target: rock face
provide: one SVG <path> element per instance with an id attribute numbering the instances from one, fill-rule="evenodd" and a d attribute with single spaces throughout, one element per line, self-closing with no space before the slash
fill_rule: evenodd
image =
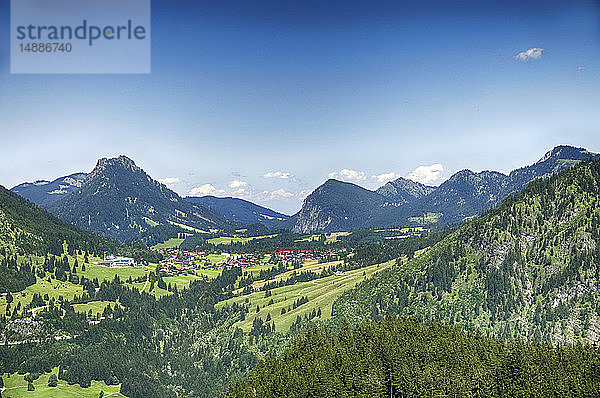
<path id="1" fill-rule="evenodd" d="M 307 197 L 300 211 L 283 225 L 297 232 L 325 232 L 370 227 L 379 227 L 403 225 L 414 223 L 460 223 L 498 204 L 506 197 L 525 188 L 532 180 L 563 171 L 582 161 L 599 156 L 584 149 L 570 146 L 558 146 L 545 154 L 537 163 L 513 171 L 508 175 L 493 171 L 474 172 L 470 170 L 463 170 L 456 173 L 438 187 L 432 187 L 402 178 L 387 183 L 374 192 L 352 184 L 329 180 Z"/>
<path id="2" fill-rule="evenodd" d="M 99 160 L 96 166 L 78 189 L 49 207 L 50 211 L 64 220 L 106 236 L 123 241 L 131 239 L 157 226 L 175 226 L 189 232 L 223 228 L 231 224 L 222 215 L 202 205 L 194 205 L 184 200 L 176 193 L 152 178 L 125 155 L 110 159 L 104 158 Z"/>
<path id="3" fill-rule="evenodd" d="M 46 208 L 55 202 L 63 198 L 81 186 L 87 175 L 86 173 L 75 173 L 70 175 L 58 178 L 52 181 L 39 180 L 31 183 L 29 182 L 23 183 L 12 188 L 11 190 L 33 203 L 41 207 Z"/>
<path id="4" fill-rule="evenodd" d="M 289 216 L 239 198 L 225 197 L 204 196 L 202 197 L 186 197 L 185 200 L 193 204 L 205 206 L 214 210 L 230 220 L 243 224 L 254 224 L 258 223 L 270 228 L 276 227 L 283 222 L 287 220 Z"/>

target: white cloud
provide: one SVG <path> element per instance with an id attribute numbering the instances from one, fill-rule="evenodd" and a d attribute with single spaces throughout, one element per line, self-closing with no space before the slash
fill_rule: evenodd
<path id="1" fill-rule="evenodd" d="M 363 181 L 367 179 L 366 173 L 362 171 L 358 171 L 350 169 L 343 169 L 338 172 L 332 172 L 328 174 L 329 179 L 330 178 L 340 179 L 348 181 Z"/>
<path id="2" fill-rule="evenodd" d="M 273 200 L 292 197 L 295 194 L 286 191 L 282 188 L 272 191 L 263 191 L 264 200 Z"/>
<path id="3" fill-rule="evenodd" d="M 276 171 L 271 171 L 273 172 L 268 172 L 263 175 L 263 178 L 274 178 L 285 179 L 294 178 L 293 174 L 292 174 L 288 172 Z"/>
<path id="4" fill-rule="evenodd" d="M 224 190 L 215 188 L 212 184 L 205 184 L 198 187 L 191 189 L 188 195 L 193 196 L 205 196 L 210 195 L 215 196 L 224 195 L 225 191 Z"/>
<path id="5" fill-rule="evenodd" d="M 514 59 L 525 62 L 531 59 L 537 59 L 541 58 L 544 50 L 546 49 L 536 47 L 520 52 L 513 57 Z"/>
<path id="6" fill-rule="evenodd" d="M 164 178 L 158 179 L 159 182 L 165 185 L 170 188 L 173 188 L 174 184 L 175 184 L 181 181 L 180 180 L 178 177 L 168 177 Z"/>
<path id="7" fill-rule="evenodd" d="M 431 184 L 437 182 L 441 179 L 442 173 L 444 170 L 443 165 L 438 163 L 428 166 L 420 166 L 407 175 L 406 178 L 424 184 Z"/>
<path id="8" fill-rule="evenodd" d="M 243 187 L 248 185 L 248 183 L 244 181 L 238 180 L 233 180 L 227 185 L 231 188 L 238 188 Z"/>
<path id="9" fill-rule="evenodd" d="M 385 173 L 377 175 L 373 175 L 370 177 L 380 183 L 386 183 L 386 182 L 394 180 L 402 176 L 398 174 L 393 172 L 388 172 L 390 173 Z"/>

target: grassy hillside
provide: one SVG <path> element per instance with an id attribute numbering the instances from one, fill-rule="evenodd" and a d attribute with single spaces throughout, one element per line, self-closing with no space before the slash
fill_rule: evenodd
<path id="1" fill-rule="evenodd" d="M 105 398 L 124 398 L 125 396 L 119 393 L 120 384 L 114 385 L 108 385 L 103 382 L 93 381 L 90 387 L 84 388 L 78 385 L 70 384 L 62 380 L 58 380 L 57 386 L 53 387 L 48 387 L 48 380 L 51 374 L 58 375 L 58 370 L 56 367 L 52 372 L 43 374 L 33 381 L 35 391 L 28 391 L 28 382 L 23 378 L 27 375 L 11 374 L 2 374 L 5 389 L 2 393 L 2 398 L 98 398 L 103 391 Z"/>
<path id="2" fill-rule="evenodd" d="M 255 319 L 259 318 L 264 321 L 268 317 L 274 323 L 276 332 L 286 333 L 299 316 L 303 319 L 313 313 L 319 313 L 318 319 L 328 319 L 331 315 L 332 304 L 345 291 L 352 288 L 365 279 L 370 277 L 375 273 L 391 266 L 390 262 L 353 270 L 341 274 L 328 276 L 310 281 L 296 283 L 292 285 L 271 289 L 267 293 L 263 290 L 239 296 L 221 302 L 215 307 L 220 308 L 226 305 L 236 304 L 247 307 L 249 311 L 244 320 L 240 321 L 235 324 L 247 332 L 252 328 Z M 268 281 L 270 282 L 288 279 L 294 271 L 299 272 L 308 271 L 319 272 L 340 262 L 326 263 L 308 262 L 300 269 L 283 273 Z M 294 309 L 294 305 L 300 298 L 307 298 L 307 302 Z M 258 281 L 251 285 L 258 290 L 267 282 Z M 258 306 L 259 312 L 255 311 Z"/>
<path id="3" fill-rule="evenodd" d="M 65 241 L 71 250 L 76 249 L 86 250 L 90 252 L 98 252 L 107 248 L 115 247 L 116 245 L 97 235 L 83 230 L 62 221 L 14 193 L 0 186 L 0 247 L 3 247 L 16 250 L 21 253 L 38 254 L 54 253 L 59 254 L 63 252 L 63 245 Z"/>
<path id="4" fill-rule="evenodd" d="M 392 267 L 348 292 L 334 305 L 334 314 L 338 320 L 345 319 L 353 323 L 386 313 L 409 314 L 423 321 L 438 320 L 472 329 L 482 330 L 491 335 L 539 340 L 599 342 L 600 338 L 600 244 L 600 161 L 588 161 L 549 179 L 532 182 L 524 192 L 508 198 L 497 208 L 466 224 L 432 247 L 426 254 L 403 265 Z"/>

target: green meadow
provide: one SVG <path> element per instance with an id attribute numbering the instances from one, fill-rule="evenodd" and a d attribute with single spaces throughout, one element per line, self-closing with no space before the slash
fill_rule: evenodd
<path id="1" fill-rule="evenodd" d="M 146 267 L 129 267 L 115 268 L 99 266 L 94 264 L 88 265 L 86 263 L 86 271 L 78 271 L 78 274 L 92 280 L 98 278 L 99 282 L 113 280 L 117 276 L 124 281 L 130 277 L 134 279 L 141 277 L 146 277 L 149 271 L 154 269 L 154 266 Z"/>
<path id="2" fill-rule="evenodd" d="M 81 304 L 73 304 L 75 311 L 84 313 L 88 314 L 91 309 L 93 315 L 102 314 L 107 305 L 114 307 L 116 303 L 111 301 L 92 301 L 87 303 Z"/>
<path id="3" fill-rule="evenodd" d="M 278 235 L 273 234 L 272 235 L 268 235 L 252 237 L 233 237 L 225 236 L 208 239 L 207 242 L 214 245 L 223 244 L 227 245 L 233 243 L 245 243 L 252 240 L 268 238 L 273 237 Z"/>
<path id="4" fill-rule="evenodd" d="M 223 253 L 221 254 L 208 254 L 207 257 L 208 259 L 211 264 L 215 264 L 223 262 L 227 257 L 227 255 Z"/>
<path id="5" fill-rule="evenodd" d="M 14 309 L 20 301 L 22 308 L 30 303 L 35 293 L 39 294 L 43 297 L 47 294 L 49 298 L 58 299 L 60 295 L 66 299 L 71 300 L 76 295 L 80 295 L 83 291 L 82 286 L 71 283 L 67 281 L 64 282 L 56 279 L 50 279 L 46 278 L 42 279 L 38 278 L 36 283 L 19 292 L 12 293 L 13 301 L 11 305 L 11 309 Z M 2 294 L 0 297 L 0 307 L 4 309 L 7 305 L 6 294 Z"/>
<path id="6" fill-rule="evenodd" d="M 72 300 L 75 295 L 81 295 L 83 291 L 82 286 L 68 281 L 61 281 L 53 278 L 47 273 L 45 277 L 36 279 L 36 283 L 19 292 L 12 293 L 13 299 L 11 306 L 11 311 L 20 303 L 22 309 L 31 302 L 34 294 L 39 294 L 43 297 L 47 296 L 56 300 L 61 296 L 68 300 Z M 112 280 L 117 276 L 124 281 L 130 278 L 147 277 L 149 271 L 154 269 L 155 265 L 139 267 L 130 267 L 114 268 L 95 265 L 102 258 L 88 257 L 89 262 L 85 264 L 85 271 L 83 271 L 84 255 L 78 255 L 75 257 L 69 256 L 69 264 L 72 269 L 76 257 L 78 261 L 77 274 L 91 280 L 97 278 L 99 282 Z M 0 307 L 4 309 L 7 305 L 6 294 L 0 294 Z M 42 257 L 33 260 L 40 266 L 43 261 Z"/>
<path id="7" fill-rule="evenodd" d="M 166 241 L 162 243 L 157 244 L 152 247 L 154 249 L 163 249 L 179 248 L 179 247 L 184 240 L 185 239 L 171 238 Z"/>
<path id="8" fill-rule="evenodd" d="M 92 381 L 90 387 L 84 388 L 76 384 L 70 385 L 63 380 L 58 380 L 58 385 L 55 387 L 48 387 L 48 379 L 51 373 L 44 374 L 33 382 L 35 389 L 34 391 L 27 391 L 28 382 L 23 379 L 25 375 L 5 374 L 2 375 L 5 387 L 1 394 L 2 398 L 98 398 L 101 391 L 104 392 L 104 397 L 121 398 L 126 397 L 119 393 L 120 385 L 107 385 L 103 382 L 96 381 Z M 54 368 L 52 373 L 58 374 L 58 368 Z"/>

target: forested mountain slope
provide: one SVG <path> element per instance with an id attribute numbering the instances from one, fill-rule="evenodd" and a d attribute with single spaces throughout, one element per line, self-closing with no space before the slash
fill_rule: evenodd
<path id="1" fill-rule="evenodd" d="M 317 231 L 348 231 L 361 225 L 381 208 L 387 202 L 387 198 L 384 196 L 351 183 L 344 182 L 333 179 L 329 179 L 309 195 L 305 199 L 301 210 L 281 225 L 291 229 L 295 232 L 306 233 Z"/>
<path id="2" fill-rule="evenodd" d="M 453 175 L 430 194 L 417 201 L 412 202 L 394 216 L 398 219 L 405 217 L 413 217 L 428 213 L 434 213 L 439 214 L 438 222 L 445 223 L 459 223 L 471 217 L 480 215 L 484 211 L 498 205 L 506 197 L 525 188 L 529 183 L 535 179 L 557 173 L 569 168 L 581 161 L 598 156 L 582 148 L 563 145 L 552 149 L 536 162 L 531 165 L 514 170 L 507 175 L 494 171 L 488 171 L 474 172 L 470 170 L 462 170 Z M 385 220 L 379 219 L 376 224 L 380 223 Z"/>
<path id="3" fill-rule="evenodd" d="M 46 253 L 63 254 L 63 242 L 67 243 L 70 250 L 78 249 L 96 252 L 114 244 L 99 236 L 62 221 L 54 216 L 16 194 L 0 186 L 0 246 L 21 253 L 45 255 Z"/>
<path id="4" fill-rule="evenodd" d="M 600 244 L 600 160 L 585 162 L 552 178 L 534 181 L 522 192 L 508 198 L 498 207 L 457 229 L 422 255 L 405 264 L 383 271 L 345 294 L 334 305 L 334 314 L 338 321 L 345 319 L 353 323 L 386 313 L 408 314 L 424 321 L 439 320 L 502 337 L 515 337 L 535 340 L 599 342 L 600 338 Z"/>
<path id="5" fill-rule="evenodd" d="M 344 328 L 337 335 L 326 329 L 313 331 L 296 339 L 279 358 L 269 357 L 259 363 L 246 381 L 234 384 L 228 392 L 227 397 L 382 397 L 596 397 L 600 386 L 600 353 L 597 348 L 578 345 L 553 347 L 542 343 L 532 344 L 515 341 L 505 341 L 483 337 L 479 334 L 466 332 L 460 328 L 436 323 L 428 326 L 408 319 L 388 317 L 379 323 L 371 322 L 359 325 L 354 329 Z"/>

